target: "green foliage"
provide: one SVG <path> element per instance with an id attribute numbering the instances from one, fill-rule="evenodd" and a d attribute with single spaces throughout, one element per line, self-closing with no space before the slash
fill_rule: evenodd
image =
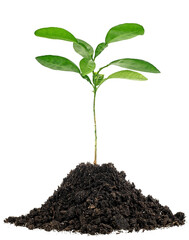
<path id="1" fill-rule="evenodd" d="M 142 81 L 147 80 L 147 78 L 141 74 L 140 73 L 128 70 L 121 70 L 123 71 L 116 72 L 108 76 L 107 79 L 115 78 L 119 78 L 133 80 L 138 80 Z"/>
<path id="2" fill-rule="evenodd" d="M 80 74 L 80 76 L 92 85 L 93 89 L 94 96 L 93 107 L 94 118 L 95 136 L 95 153 L 94 164 L 96 164 L 97 154 L 97 141 L 96 120 L 95 107 L 96 93 L 98 89 L 106 80 L 114 78 L 119 78 L 132 80 L 136 80 L 143 81 L 148 79 L 140 73 L 134 71 L 139 71 L 153 73 L 158 73 L 160 72 L 155 66 L 148 62 L 143 60 L 137 59 L 127 58 L 115 60 L 104 66 L 95 71 L 96 64 L 95 63 L 95 59 L 107 48 L 110 43 L 116 42 L 133 38 L 140 35 L 144 35 L 144 29 L 141 25 L 133 23 L 125 23 L 112 27 L 107 33 L 105 38 L 105 42 L 98 44 L 95 50 L 95 54 L 91 45 L 86 42 L 82 40 L 77 38 L 65 29 L 53 27 L 46 28 L 42 28 L 35 31 L 35 36 L 47 38 L 63 40 L 73 42 L 73 48 L 82 58 L 79 63 L 79 67 L 74 63 L 68 59 L 64 57 L 58 56 L 48 55 L 36 57 L 36 60 L 42 65 L 49 68 L 54 70 L 69 71 L 75 72 Z M 118 66 L 123 68 L 132 69 L 130 70 L 124 70 L 116 72 L 111 74 L 105 78 L 103 74 L 100 73 L 103 69 L 112 65 Z M 92 74 L 92 81 L 88 74 Z"/>
<path id="3" fill-rule="evenodd" d="M 56 39 L 68 41 L 73 42 L 77 42 L 77 40 L 71 33 L 64 29 L 55 27 L 49 27 L 47 28 L 42 28 L 35 31 L 35 35 L 39 37 L 49 38 L 52 39 Z"/>
<path id="4" fill-rule="evenodd" d="M 44 55 L 46 56 L 42 56 L 36 57 L 36 60 L 42 65 L 51 69 L 56 70 L 66 71 L 70 71 L 78 73 L 80 73 L 80 71 L 79 69 L 73 62 L 66 58 L 58 56 L 48 55 Z"/>
<path id="5" fill-rule="evenodd" d="M 105 43 L 108 44 L 114 42 L 120 41 L 122 40 L 126 40 L 135 37 L 139 35 L 143 35 L 144 33 L 144 29 L 141 25 L 137 24 L 130 23 L 126 23 L 124 24 L 118 25 L 110 29 L 107 34 L 105 39 Z"/>
<path id="6" fill-rule="evenodd" d="M 89 58 L 91 59 L 93 57 L 93 53 L 94 51 L 92 47 L 87 43 L 85 41 L 78 39 L 77 38 L 77 42 L 74 42 L 73 45 L 74 50 L 84 58 Z"/>
<path id="7" fill-rule="evenodd" d="M 96 47 L 95 54 L 95 59 L 108 45 L 105 43 L 101 43 Z"/>
<path id="8" fill-rule="evenodd" d="M 95 72 L 93 77 L 93 81 L 94 85 L 98 86 L 99 85 L 101 84 L 104 79 L 104 75 L 103 74 L 99 74 Z"/>
<path id="9" fill-rule="evenodd" d="M 82 75 L 84 76 L 94 71 L 96 65 L 94 61 L 91 59 L 83 58 L 80 62 L 80 67 Z"/>
<path id="10" fill-rule="evenodd" d="M 160 72 L 155 66 L 148 62 L 143 60 L 138 59 L 124 58 L 126 59 L 122 59 L 116 60 L 107 65 L 114 65 L 119 66 L 121 67 L 130 69 L 144 72 L 156 73 L 160 73 Z"/>
<path id="11" fill-rule="evenodd" d="M 79 63 L 79 67 L 67 58 L 58 56 L 54 56 L 50 55 L 42 56 L 36 58 L 39 63 L 46 67 L 56 70 L 67 71 L 71 71 L 79 73 L 83 79 L 87 80 L 93 87 L 97 90 L 102 83 L 106 80 L 112 78 L 121 78 L 135 80 L 148 80 L 142 74 L 135 72 L 127 70 L 116 72 L 111 74 L 105 78 L 103 74 L 100 73 L 103 69 L 109 66 L 113 65 L 132 70 L 153 73 L 158 73 L 160 72 L 155 66 L 148 62 L 143 60 L 137 59 L 127 58 L 115 60 L 111 62 L 103 67 L 101 67 L 98 71 L 94 72 L 96 67 L 95 60 L 108 46 L 111 43 L 129 39 L 144 34 L 144 29 L 141 25 L 133 23 L 125 23 L 113 27 L 108 31 L 105 38 L 105 42 L 99 43 L 94 52 L 94 51 L 91 45 L 84 41 L 75 37 L 75 36 L 68 31 L 62 28 L 53 27 L 43 28 L 39 29 L 35 31 L 35 35 L 41 37 L 53 39 L 58 39 L 73 42 L 73 48 L 82 58 Z M 88 74 L 92 73 L 92 81 Z"/>
<path id="12" fill-rule="evenodd" d="M 147 78 L 141 74 L 140 73 L 128 70 L 121 70 L 123 71 L 116 72 L 110 75 L 106 78 L 103 78 L 99 79 L 99 82 L 98 80 L 96 85 L 99 86 L 108 79 L 117 78 L 118 80 L 118 78 L 122 79 L 137 80 L 142 81 L 147 80 Z"/>

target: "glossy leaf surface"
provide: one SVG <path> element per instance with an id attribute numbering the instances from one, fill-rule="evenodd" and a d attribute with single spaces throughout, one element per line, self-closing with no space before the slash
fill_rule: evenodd
<path id="1" fill-rule="evenodd" d="M 80 61 L 80 67 L 82 75 L 86 75 L 92 72 L 93 70 L 94 72 L 95 66 L 96 66 L 94 61 L 90 59 L 84 58 Z"/>
<path id="2" fill-rule="evenodd" d="M 95 59 L 108 45 L 105 43 L 101 43 L 96 47 L 95 54 Z"/>
<path id="3" fill-rule="evenodd" d="M 66 58 L 58 56 L 50 55 L 46 55 L 42 56 L 36 57 L 36 60 L 42 65 L 51 69 L 56 70 L 66 71 L 70 71 L 78 73 L 80 73 L 80 71 L 79 69 L 73 62 Z"/>
<path id="4" fill-rule="evenodd" d="M 74 50 L 84 58 L 92 58 L 94 50 L 93 49 L 91 45 L 82 40 L 78 39 L 77 38 L 77 42 L 74 42 L 73 45 Z"/>
<path id="5" fill-rule="evenodd" d="M 68 31 L 64 29 L 55 27 L 49 27 L 47 28 L 42 28 L 35 31 L 35 35 L 39 37 L 49 38 L 52 39 L 56 39 L 68 41 L 73 42 L 77 42 L 77 39 Z"/>
<path id="6" fill-rule="evenodd" d="M 121 24 L 114 27 L 109 30 L 106 36 L 105 40 L 106 44 L 119 41 L 124 40 L 130 39 L 139 35 L 143 35 L 144 33 L 144 29 L 141 25 L 133 23 L 124 23 L 126 24 Z"/>
<path id="7" fill-rule="evenodd" d="M 107 79 L 115 78 L 119 78 L 133 80 L 138 80 L 142 81 L 147 80 L 147 78 L 141 74 L 133 71 L 128 70 L 124 70 L 122 71 L 116 72 L 110 75 L 109 75 Z"/>
<path id="8" fill-rule="evenodd" d="M 119 66 L 121 67 L 130 69 L 140 71 L 154 73 L 160 73 L 160 72 L 155 66 L 148 62 L 143 60 L 138 59 L 124 58 L 126 59 L 122 59 L 116 60 L 110 63 L 109 65 L 114 65 Z"/>

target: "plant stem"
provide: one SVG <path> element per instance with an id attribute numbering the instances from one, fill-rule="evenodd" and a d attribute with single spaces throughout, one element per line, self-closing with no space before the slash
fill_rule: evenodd
<path id="1" fill-rule="evenodd" d="M 107 67 L 111 65 L 111 63 L 106 65 L 105 66 L 100 68 L 97 73 L 98 75 L 100 72 L 100 71 Z"/>
<path id="2" fill-rule="evenodd" d="M 94 130 L 95 134 L 95 147 L 94 160 L 94 164 L 97 164 L 97 135 L 96 120 L 96 115 L 95 108 L 96 96 L 96 92 L 97 90 L 95 84 L 94 86 L 94 91 L 92 92 L 94 92 L 93 107 L 94 122 L 94 126 L 95 132 Z"/>

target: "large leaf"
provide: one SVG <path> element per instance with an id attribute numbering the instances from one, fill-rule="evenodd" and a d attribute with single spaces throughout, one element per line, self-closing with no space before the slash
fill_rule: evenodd
<path id="1" fill-rule="evenodd" d="M 148 62 L 143 60 L 138 59 L 124 58 L 126 59 L 122 59 L 116 60 L 110 63 L 108 66 L 110 65 L 114 65 L 119 66 L 121 67 L 130 69 L 140 71 L 154 73 L 160 73 L 160 72 L 155 66 Z"/>
<path id="2" fill-rule="evenodd" d="M 144 29 L 141 25 L 133 23 L 126 23 L 124 24 L 118 25 L 110 29 L 107 34 L 105 40 L 106 44 L 123 40 L 126 40 L 135 37 L 139 35 L 143 35 L 144 33 Z"/>
<path id="3" fill-rule="evenodd" d="M 100 43 L 96 48 L 95 53 L 95 57 L 93 58 L 96 58 L 108 45 L 105 43 Z"/>
<path id="4" fill-rule="evenodd" d="M 92 72 L 93 70 L 94 72 L 95 66 L 96 66 L 94 61 L 90 59 L 84 58 L 80 61 L 80 67 L 82 75 L 86 75 Z"/>
<path id="5" fill-rule="evenodd" d="M 141 80 L 139 81 L 147 80 L 147 78 L 141 74 L 140 73 L 128 70 L 124 70 L 122 71 L 116 72 L 110 75 L 109 75 L 107 79 L 116 78 L 128 79 L 133 80 Z"/>
<path id="6" fill-rule="evenodd" d="M 46 67 L 50 68 L 54 70 L 68 71 L 77 72 L 75 73 L 80 73 L 80 71 L 79 69 L 73 62 L 66 58 L 58 56 L 48 55 L 44 55 L 46 56 L 42 56 L 36 57 L 36 60 L 42 65 Z"/>
<path id="7" fill-rule="evenodd" d="M 50 27 L 46 28 L 42 28 L 35 31 L 35 35 L 41 37 L 53 39 L 57 39 L 62 40 L 73 42 L 77 42 L 77 40 L 71 33 L 64 29 L 55 27 Z"/>
<path id="8" fill-rule="evenodd" d="M 94 50 L 93 50 L 92 46 L 85 42 L 85 41 L 78 39 L 77 38 L 77 42 L 74 42 L 73 45 L 74 50 L 84 58 L 92 58 Z"/>

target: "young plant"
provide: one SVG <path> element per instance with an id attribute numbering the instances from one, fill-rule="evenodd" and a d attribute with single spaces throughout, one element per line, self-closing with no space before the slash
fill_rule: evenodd
<path id="1" fill-rule="evenodd" d="M 70 71 L 77 73 L 83 78 L 89 82 L 93 88 L 94 98 L 93 103 L 94 125 L 95 141 L 94 164 L 97 164 L 97 138 L 96 115 L 95 110 L 96 94 L 98 89 L 106 80 L 114 78 L 119 78 L 126 79 L 144 81 L 148 79 L 140 73 L 136 72 L 137 71 L 148 72 L 153 73 L 161 73 L 155 66 L 148 62 L 143 60 L 130 58 L 126 58 L 115 60 L 104 66 L 95 72 L 95 66 L 96 68 L 95 60 L 110 43 L 116 42 L 133 38 L 139 35 L 144 35 L 144 29 L 141 25 L 133 23 L 124 23 L 111 28 L 106 35 L 105 40 L 106 41 L 99 44 L 94 51 L 91 45 L 86 42 L 82 40 L 77 38 L 65 29 L 54 27 L 42 28 L 35 31 L 35 36 L 47 38 L 63 40 L 68 41 L 73 43 L 73 48 L 82 58 L 79 64 L 79 68 L 75 63 L 64 57 L 51 55 L 39 56 L 35 58 L 40 64 L 53 70 Z M 105 68 L 112 65 L 114 65 L 131 70 L 123 70 L 113 73 L 106 77 L 100 72 Z M 88 77 L 91 72 L 92 74 L 92 78 Z M 135 69 L 136 71 L 130 71 Z"/>

